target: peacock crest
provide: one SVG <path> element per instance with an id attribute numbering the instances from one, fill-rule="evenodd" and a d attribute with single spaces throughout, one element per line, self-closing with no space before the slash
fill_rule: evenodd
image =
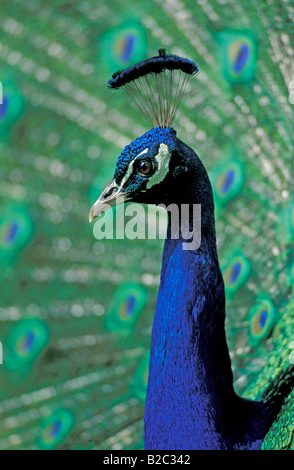
<path id="1" fill-rule="evenodd" d="M 114 73 L 107 86 L 111 89 L 122 88 L 154 127 L 166 128 L 172 126 L 185 91 L 190 77 L 199 73 L 198 65 L 191 60 L 174 55 L 167 55 L 165 49 L 159 49 L 159 55 L 136 64 L 126 69 Z"/>

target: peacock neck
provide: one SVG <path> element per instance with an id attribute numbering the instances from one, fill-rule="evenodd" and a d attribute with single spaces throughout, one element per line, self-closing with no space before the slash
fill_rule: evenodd
<path id="1" fill-rule="evenodd" d="M 188 403 L 198 395 L 199 405 L 206 402 L 208 410 L 217 409 L 219 417 L 229 409 L 234 402 L 236 396 L 233 387 L 233 380 L 230 360 L 225 333 L 225 298 L 224 285 L 217 254 L 214 225 L 214 218 L 205 214 L 205 209 L 202 204 L 201 243 L 197 249 L 184 249 L 189 245 L 181 232 L 178 241 L 170 237 L 172 221 L 169 221 L 168 233 L 163 254 L 163 267 L 153 330 L 154 348 L 156 355 L 160 352 L 167 356 L 173 364 L 173 371 L 168 373 L 175 384 L 175 376 L 181 377 L 182 399 Z M 195 221 L 192 216 L 193 208 L 191 203 L 189 223 L 190 231 Z M 168 347 L 165 339 L 169 337 L 170 343 Z M 211 219 L 211 227 L 207 222 L 207 218 Z M 165 338 L 162 334 L 163 329 L 167 333 Z M 163 361 L 162 366 L 167 362 Z"/>
<path id="2" fill-rule="evenodd" d="M 183 245 L 186 241 L 180 228 L 179 239 L 172 238 L 172 221 L 170 216 L 167 236 L 164 248 L 161 278 L 152 332 L 151 354 L 145 416 L 145 449 L 189 449 L 234 448 L 233 436 L 237 424 L 236 417 L 242 420 L 240 411 L 241 401 L 234 392 L 231 365 L 225 334 L 225 302 L 224 285 L 217 255 L 212 191 L 206 171 L 201 165 L 200 172 L 201 190 L 193 190 L 193 174 L 186 180 L 176 204 L 188 203 L 190 207 L 189 227 L 193 224 L 193 204 L 201 204 L 201 243 L 197 250 L 183 250 Z M 196 174 L 199 182 L 199 166 Z M 236 439 L 242 441 L 240 436 Z"/>

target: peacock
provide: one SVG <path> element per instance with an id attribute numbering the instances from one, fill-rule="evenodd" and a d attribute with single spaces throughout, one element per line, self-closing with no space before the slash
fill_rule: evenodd
<path id="1" fill-rule="evenodd" d="M 174 55 L 167 55 L 165 50 L 159 49 L 159 57 L 153 57 L 114 74 L 108 83 L 109 88 L 116 89 L 123 87 L 155 126 L 149 131 L 125 147 L 118 159 L 113 179 L 94 204 L 89 215 L 90 222 L 119 201 L 164 205 L 168 208 L 174 205 L 178 208 L 185 204 L 190 207 L 188 213 L 182 214 L 174 220 L 170 210 L 163 255 L 159 289 L 153 324 L 144 429 L 145 450 L 259 450 L 283 403 L 290 394 L 294 385 L 294 367 L 290 366 L 265 392 L 262 400 L 257 401 L 241 398 L 234 391 L 231 364 L 225 333 L 225 293 L 223 277 L 219 265 L 216 243 L 213 192 L 207 172 L 199 157 L 192 149 L 179 139 L 172 125 L 189 77 L 199 72 L 196 62 Z M 195 222 L 194 205 L 201 205 L 201 221 L 197 226 L 198 243 L 187 249 L 187 227 L 191 239 Z"/>
<path id="2" fill-rule="evenodd" d="M 159 445 L 162 433 L 152 434 L 162 417 L 153 411 L 162 394 L 155 396 L 153 381 L 159 375 L 160 359 L 150 367 L 150 353 L 158 348 L 170 360 L 184 349 L 175 347 L 182 331 L 163 338 L 155 327 L 171 328 L 180 317 L 165 325 L 159 313 L 179 299 L 197 298 L 196 289 L 176 295 L 188 284 L 204 291 L 207 287 L 193 282 L 191 257 L 203 275 L 210 270 L 204 229 L 189 238 L 184 230 L 183 243 L 200 245 L 197 250 L 181 250 L 177 260 L 168 251 L 178 240 L 145 236 L 157 226 L 141 216 L 136 229 L 131 212 L 137 204 L 131 201 L 113 207 L 89 225 L 89 209 L 112 178 L 118 155 L 130 144 L 133 158 L 143 151 L 141 173 L 153 171 L 152 182 L 158 181 L 157 145 L 147 150 L 147 142 L 161 143 L 162 179 L 140 195 L 145 202 L 136 206 L 157 217 L 157 224 L 166 227 L 169 212 L 153 204 L 168 202 L 161 189 L 174 178 L 185 195 L 193 175 L 183 170 L 197 164 L 207 193 L 204 208 L 214 199 L 215 237 L 212 232 L 210 246 L 215 246 L 224 283 L 223 295 L 221 277 L 215 295 L 225 298 L 225 307 L 218 314 L 219 326 L 206 329 L 212 335 L 218 330 L 224 332 L 214 340 L 213 351 L 222 350 L 222 381 L 250 436 L 259 447 L 258 433 L 263 434 L 261 449 L 294 449 L 294 395 L 290 388 L 294 358 L 293 328 L 294 324 L 293 282 L 294 278 L 293 168 L 294 128 L 293 6 L 291 1 L 192 0 L 111 0 L 1 0 L 0 52 L 0 449 L 117 450 L 138 450 Z M 154 95 L 142 100 L 141 88 L 150 89 L 142 77 L 115 91 L 105 86 L 115 70 L 122 71 L 155 55 L 155 63 L 166 61 L 169 54 L 177 59 L 185 71 L 174 70 L 147 76 Z M 163 260 L 183 261 L 183 282 L 191 271 L 188 281 L 168 287 L 166 281 L 174 270 Z M 219 434 L 227 440 L 237 432 L 231 432 L 233 416 L 220 423 Z M 131 155 L 123 152 L 117 168 L 120 182 Z M 174 374 L 187 382 L 192 369 L 177 375 L 181 357 L 174 357 Z M 195 219 L 207 223 L 207 214 L 195 204 Z M 167 166 L 169 148 L 183 156 Z M 168 427 L 183 404 L 178 394 Z M 122 229 L 129 227 L 132 221 L 134 238 L 120 237 Z M 258 412 L 265 418 L 263 430 L 245 422 L 259 423 Z M 113 238 L 98 231 L 113 224 Z M 158 303 L 168 288 L 171 294 L 166 305 Z M 223 401 L 213 407 L 229 414 Z M 189 357 L 205 351 L 206 341 L 201 349 L 189 352 Z M 195 344 L 196 338 L 182 337 L 182 342 Z M 251 408 L 252 414 L 239 411 L 241 406 Z M 210 445 L 217 445 L 209 427 Z M 120 73 L 109 84 L 119 85 Z M 167 394 L 164 411 L 172 405 Z M 136 184 L 149 177 L 137 175 Z M 200 316 L 190 317 L 195 325 Z M 174 165 L 181 165 L 178 176 Z M 144 413 L 146 427 L 144 444 Z"/>

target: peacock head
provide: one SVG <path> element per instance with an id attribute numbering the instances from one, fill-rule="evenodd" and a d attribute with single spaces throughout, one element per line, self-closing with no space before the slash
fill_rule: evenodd
<path id="1" fill-rule="evenodd" d="M 112 89 L 123 88 L 152 124 L 153 128 L 145 134 L 135 140 L 123 150 L 118 159 L 113 179 L 92 207 L 89 217 L 91 221 L 111 206 L 130 201 L 154 204 L 167 204 L 174 202 L 173 197 L 175 190 L 174 178 L 187 173 L 188 166 L 185 162 L 189 153 L 184 149 L 185 145 L 176 137 L 176 133 L 172 126 L 178 108 L 190 77 L 198 73 L 198 68 L 195 62 L 175 55 L 166 55 L 165 50 L 159 49 L 159 56 L 148 59 L 124 70 L 116 72 L 108 82 L 108 87 Z"/>
<path id="2" fill-rule="evenodd" d="M 176 187 L 181 187 L 184 183 L 184 179 L 187 175 L 189 165 L 187 153 L 179 150 L 183 144 L 176 136 L 176 131 L 170 127 L 166 128 L 155 127 L 126 146 L 118 158 L 113 179 L 107 186 L 92 207 L 89 216 L 90 221 L 99 216 L 109 208 L 113 206 L 126 202 L 131 202 L 151 204 L 163 204 L 167 205 L 174 202 Z"/>

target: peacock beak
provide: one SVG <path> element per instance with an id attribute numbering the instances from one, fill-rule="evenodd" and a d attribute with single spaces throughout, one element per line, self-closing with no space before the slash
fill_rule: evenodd
<path id="1" fill-rule="evenodd" d="M 104 212 L 111 207 L 127 202 L 129 200 L 128 198 L 129 192 L 124 191 L 119 187 L 117 185 L 114 179 L 105 189 L 98 199 L 93 205 L 90 211 L 89 216 L 89 221 L 92 222 L 94 218 L 98 217 Z"/>

